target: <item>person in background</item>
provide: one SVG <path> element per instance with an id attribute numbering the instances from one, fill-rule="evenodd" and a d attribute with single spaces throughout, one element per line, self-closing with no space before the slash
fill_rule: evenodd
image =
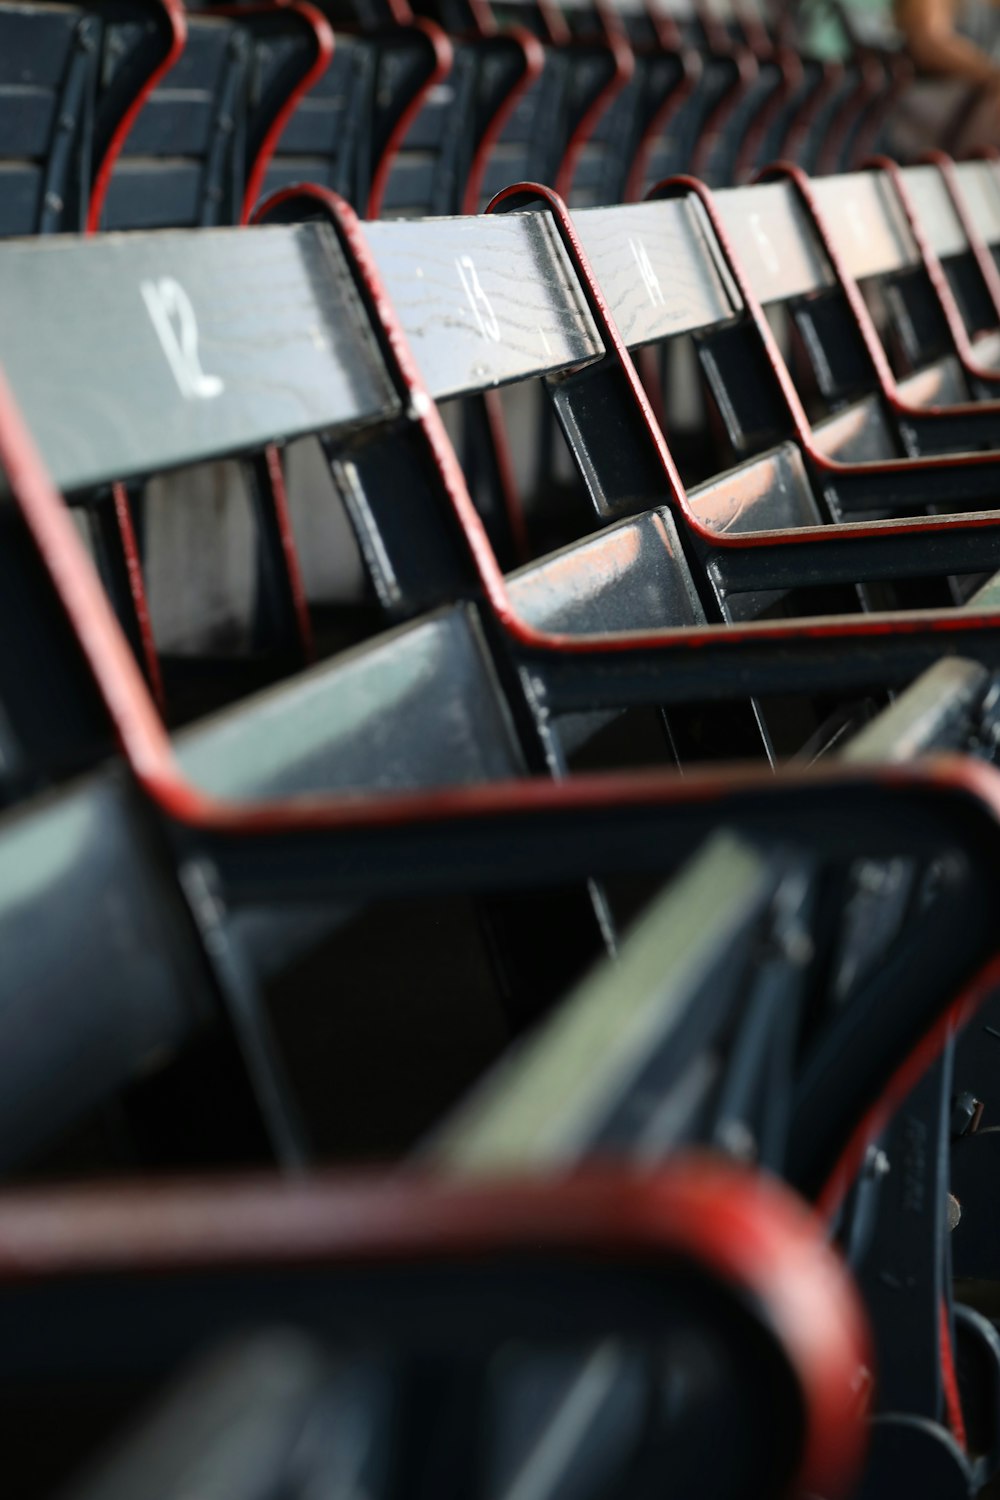
<path id="1" fill-rule="evenodd" d="M 1000 0 L 802 0 L 803 37 L 810 52 L 824 58 L 845 60 L 860 46 L 886 57 L 903 52 L 913 66 L 915 78 L 898 99 L 889 128 L 887 145 L 892 154 L 906 160 L 931 147 L 944 147 L 959 155 L 984 146 L 1000 146 Z"/>
<path id="2" fill-rule="evenodd" d="M 1000 6 L 987 0 L 894 0 L 893 19 L 916 70 L 916 78 L 903 97 L 893 124 L 893 138 L 903 152 L 913 154 L 932 146 L 943 146 L 960 155 L 985 146 L 1000 147 Z"/>

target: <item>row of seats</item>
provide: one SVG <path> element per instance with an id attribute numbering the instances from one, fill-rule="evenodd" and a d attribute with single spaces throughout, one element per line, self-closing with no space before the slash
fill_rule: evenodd
<path id="1" fill-rule="evenodd" d="M 788 166 L 759 186 L 718 193 L 682 177 L 645 204 L 569 211 L 551 189 L 513 187 L 482 217 L 366 223 L 321 186 L 278 192 L 248 228 L 26 240 L 0 247 L 0 565 L 11 624 L 0 658 L 0 1150 L 12 1185 L 0 1197 L 3 1418 L 14 1494 L 183 1495 L 208 1471 L 220 1495 L 367 1494 L 693 1495 L 975 1495 L 1000 1469 L 1000 1339 L 988 1317 L 995 1266 L 991 1039 L 999 1034 L 997 780 L 1000 179 L 990 161 L 811 179 Z M 147 480 L 221 458 L 241 463 L 254 538 L 247 632 L 233 652 L 161 653 L 145 595 L 158 535 L 143 524 Z M 345 514 L 366 579 L 363 609 L 308 595 L 284 486 L 285 451 L 307 441 L 322 453 L 329 506 Z M 475 443 L 497 401 L 532 381 L 545 393 L 560 492 L 505 509 Z M 711 410 L 710 470 L 685 477 L 654 411 L 679 345 L 690 346 Z M 78 1472 L 175 1370 L 217 1349 L 133 1439 L 82 1480 Z M 376 1157 L 392 1166 L 352 1181 L 301 1170 Z M 288 1175 L 163 1181 L 168 1172 L 267 1167 Z M 212 506 L 184 511 L 202 549 L 212 547 Z"/>
<path id="2" fill-rule="evenodd" d="M 716 186 L 747 178 L 755 167 L 783 155 L 814 171 L 844 170 L 876 146 L 907 69 L 899 57 L 859 43 L 845 62 L 805 54 L 794 7 L 769 20 L 755 11 L 716 12 L 708 2 L 688 15 L 635 2 L 611 9 L 590 0 L 578 0 L 561 11 L 543 1 L 426 0 L 426 11 L 414 14 L 404 0 L 270 0 L 209 6 L 175 0 L 54 0 L 43 5 L 3 0 L 0 17 L 0 234 L 238 224 L 265 193 L 301 180 L 328 186 L 368 215 L 473 212 L 512 180 L 549 182 L 576 205 L 635 199 L 665 174 L 691 169 Z"/>
<path id="3" fill-rule="evenodd" d="M 211 227 L 218 231 L 20 243 L 0 249 L 0 560 L 13 628 L 0 660 L 0 1019 L 4 1171 L 23 1183 L 0 1194 L 2 1416 L 10 1493 L 187 1497 L 207 1482 L 219 1496 L 580 1495 L 978 1494 L 1000 1468 L 1000 1343 L 992 1326 L 992 1037 L 1000 1035 L 994 927 L 997 613 L 995 388 L 1000 377 L 1000 186 L 991 163 L 878 171 L 816 183 L 788 169 L 748 193 L 670 183 L 643 206 L 604 208 L 683 168 L 726 183 L 779 154 L 827 171 L 865 156 L 910 75 L 905 58 L 859 44 L 847 65 L 802 53 L 799 16 L 513 5 L 462 9 L 115 2 L 0 6 L 0 233 Z M 221 496 L 189 465 L 225 460 L 242 473 L 244 618 L 220 652 L 196 586 L 232 564 Z M 362 600 L 325 590 L 314 553 L 353 552 Z M 392 217 L 471 211 L 498 193 L 489 218 L 359 226 L 347 206 Z M 184 655 L 160 639 L 164 578 L 192 627 Z M 679 386 L 704 392 L 697 445 L 674 427 Z M 375 1157 L 393 1170 L 342 1181 L 315 1168 Z M 205 566 L 193 584 L 170 570 L 177 534 Z M 557 184 L 575 212 L 545 189 L 502 190 L 519 176 Z M 272 1163 L 284 1178 L 215 1175 Z"/>

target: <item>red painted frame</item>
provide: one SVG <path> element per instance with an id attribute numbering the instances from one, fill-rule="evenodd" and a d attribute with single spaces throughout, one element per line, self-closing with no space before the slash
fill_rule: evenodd
<path id="1" fill-rule="evenodd" d="M 152 70 L 119 121 L 99 165 L 92 184 L 85 232 L 90 235 L 99 231 L 100 220 L 114 168 L 134 124 L 149 98 L 180 57 L 187 39 L 187 21 L 183 0 L 154 0 L 163 13 L 166 22 L 168 41 L 159 64 Z M 144 666 L 156 704 L 163 711 L 165 700 L 161 668 L 152 630 L 147 594 L 125 486 L 116 484 L 113 488 L 113 499 L 119 539 L 129 581 L 129 591 L 138 629 Z"/>
<path id="2" fill-rule="evenodd" d="M 706 0 L 696 0 L 694 8 L 711 51 L 732 57 L 737 67 L 737 77 L 711 110 L 703 124 L 693 148 L 691 159 L 691 171 L 697 175 L 705 169 L 716 141 L 726 122 L 742 103 L 759 76 L 759 62 L 749 47 L 736 45 L 729 37 L 712 12 Z"/>
<path id="3" fill-rule="evenodd" d="M 668 12 L 656 9 L 651 0 L 646 0 L 646 11 L 655 30 L 660 50 L 678 57 L 682 72 L 681 79 L 663 101 L 646 126 L 628 172 L 624 196 L 626 202 L 637 201 L 641 196 L 648 163 L 654 148 L 682 107 L 692 96 L 703 76 L 703 63 L 700 53 L 684 45 L 675 20 Z"/>
<path id="4" fill-rule="evenodd" d="M 602 25 L 602 43 L 607 49 L 613 61 L 612 76 L 584 113 L 572 132 L 555 178 L 555 190 L 565 197 L 570 194 L 579 158 L 591 137 L 597 124 L 618 95 L 631 80 L 635 70 L 635 56 L 622 28 L 613 21 L 613 13 L 598 4 L 594 9 Z M 577 44 L 569 37 L 564 46 L 570 49 Z"/>
<path id="5" fill-rule="evenodd" d="M 886 71 L 877 58 L 868 54 L 855 54 L 850 63 L 859 70 L 857 84 L 841 105 L 830 124 L 826 140 L 818 158 L 817 169 L 819 175 L 828 175 L 837 171 L 839 152 L 846 132 L 851 128 L 859 113 L 872 108 L 889 85 Z"/>
<path id="6" fill-rule="evenodd" d="M 291 90 L 275 116 L 247 173 L 240 222 L 247 224 L 262 190 L 264 178 L 284 131 L 299 105 L 329 68 L 335 53 L 335 35 L 332 27 L 322 12 L 305 0 L 260 0 L 260 3 L 248 3 L 229 6 L 208 13 L 234 19 L 283 11 L 297 14 L 313 35 L 316 49 L 314 61 L 297 85 Z"/>
<path id="7" fill-rule="evenodd" d="M 483 179 L 489 162 L 490 155 L 519 102 L 540 77 L 545 66 L 545 54 L 543 45 L 526 27 L 513 27 L 504 31 L 503 36 L 521 47 L 524 59 L 524 68 L 520 77 L 505 97 L 489 122 L 476 148 L 463 194 L 462 214 L 472 214 L 478 212 Z M 498 32 L 494 21 L 491 29 L 480 29 L 484 40 Z M 484 0 L 480 0 L 479 11 L 488 10 Z"/>
<path id="8" fill-rule="evenodd" d="M 936 150 L 925 153 L 921 160 L 936 167 L 946 188 L 953 208 L 960 222 L 1000 325 L 1000 271 L 987 245 L 981 236 L 971 213 L 959 180 L 954 161 L 946 152 Z M 991 152 L 982 154 L 982 159 L 991 161 L 996 172 L 997 155 Z"/>
<path id="9" fill-rule="evenodd" d="M 777 163 L 765 169 L 756 180 L 763 182 L 786 177 L 790 181 L 810 221 L 864 343 L 875 373 L 881 397 L 889 408 L 902 420 L 980 414 L 992 411 L 995 403 L 967 402 L 945 407 L 913 405 L 903 397 L 857 282 L 841 255 L 809 178 L 799 167 L 788 163 Z M 902 182 L 901 204 L 907 217 L 918 225 L 913 235 L 919 253 L 922 241 L 938 271 L 939 284 L 945 280 L 936 256 L 919 227 L 908 188 L 890 169 L 899 172 L 889 158 L 877 158 L 878 169 L 887 172 L 897 188 Z M 994 454 L 971 455 L 948 455 L 947 461 L 964 464 L 973 455 L 980 462 L 996 462 Z M 900 459 L 908 465 L 934 463 L 934 459 Z M 953 302 L 950 291 L 945 284 L 943 296 Z M 959 325 L 962 318 L 955 307 Z M 958 331 L 949 325 L 954 337 Z M 852 465 L 856 472 L 861 467 Z"/>
<path id="10" fill-rule="evenodd" d="M 105 1188 L 15 1189 L 0 1196 L 0 1279 L 6 1282 L 51 1282 L 61 1277 L 118 1274 L 175 1275 L 189 1270 L 372 1264 L 493 1260 L 509 1255 L 587 1259 L 625 1264 L 674 1260 L 695 1265 L 747 1301 L 783 1347 L 804 1399 L 804 1446 L 793 1493 L 848 1494 L 866 1447 L 865 1419 L 873 1351 L 864 1309 L 850 1276 L 823 1237 L 822 1226 L 794 1195 L 777 1182 L 704 1153 L 688 1153 L 653 1173 L 593 1166 L 552 1181 L 548 1176 L 461 1183 L 416 1170 L 367 1177 L 323 1174 L 308 1180 L 204 1179 L 199 1182 Z"/>
<path id="11" fill-rule="evenodd" d="M 795 439 L 817 472 L 836 477 L 897 475 L 998 466 L 998 453 L 967 453 L 846 463 L 829 456 L 821 449 L 765 315 L 709 188 L 695 178 L 681 175 L 655 187 L 648 198 L 675 197 L 687 192 L 699 198 L 721 253 L 742 300 L 746 314 L 751 319 L 788 408 Z M 725 538 L 707 530 L 694 519 L 693 524 L 715 547 L 748 546 L 769 543 L 787 545 L 804 536 L 814 540 L 876 534 L 893 535 L 924 533 L 963 525 L 1000 524 L 1000 512 L 983 512 L 977 515 L 952 515 L 945 519 L 930 518 L 838 524 L 787 532 L 744 533 L 738 538 Z M 831 238 L 827 236 L 826 249 L 881 380 L 889 390 L 895 387 L 895 380 L 856 283 L 847 271 Z M 780 163 L 762 172 L 759 181 L 787 177 L 803 187 L 815 207 L 809 178 L 795 165 Z M 900 415 L 929 416 L 936 408 L 910 408 L 899 402 Z M 970 410 L 982 412 L 982 405 L 970 404 Z M 952 413 L 963 408 L 949 408 L 944 411 Z"/>
<path id="12" fill-rule="evenodd" d="M 434 61 L 428 76 L 396 120 L 374 170 L 366 208 L 367 217 L 378 218 L 394 160 L 412 124 L 422 109 L 430 91 L 447 77 L 452 67 L 454 54 L 452 44 L 440 26 L 433 22 L 411 16 L 408 20 L 400 19 L 397 24 L 422 33 L 430 43 Z"/>
<path id="13" fill-rule="evenodd" d="M 166 708 L 166 698 L 159 655 L 153 632 L 140 554 L 135 532 L 126 486 L 118 481 L 111 486 L 117 531 L 129 583 L 129 592 L 135 617 L 143 663 L 150 689 L 157 707 L 162 714 Z"/>
<path id="14" fill-rule="evenodd" d="M 760 62 L 769 62 L 777 66 L 781 77 L 780 85 L 768 98 L 749 123 L 746 136 L 736 159 L 735 178 L 737 182 L 748 179 L 754 167 L 759 147 L 774 118 L 802 84 L 804 73 L 802 61 L 788 35 L 788 27 L 778 26 L 772 35 L 756 8 L 745 4 L 742 0 L 734 0 L 734 13 L 745 38 Z"/>
<path id="15" fill-rule="evenodd" d="M 880 171 L 892 185 L 895 196 L 902 209 L 926 275 L 933 289 L 946 323 L 955 352 L 964 371 L 976 380 L 1000 384 L 1000 371 L 979 363 L 961 312 L 939 258 L 922 226 L 911 191 L 898 164 L 889 157 L 875 156 L 865 163 L 865 168 Z M 966 226 L 968 216 L 957 215 L 968 240 Z M 1000 411 L 1000 403 L 980 403 L 990 409 L 996 404 Z M 975 254 L 971 240 L 968 247 Z M 955 202 L 949 186 L 949 197 Z M 942 174 L 947 187 L 948 179 Z"/>
<path id="16" fill-rule="evenodd" d="M 151 72 L 118 122 L 95 174 L 91 187 L 86 228 L 88 234 L 100 229 L 100 220 L 114 167 L 137 117 L 158 85 L 181 56 L 187 37 L 187 20 L 183 0 L 149 0 L 162 13 L 167 30 L 167 41 L 162 59 Z"/>
<path id="17" fill-rule="evenodd" d="M 816 119 L 827 103 L 842 87 L 846 71 L 843 63 L 836 60 L 822 60 L 823 78 L 818 89 L 811 93 L 791 122 L 780 152 L 783 157 L 796 159 Z M 824 148 L 821 143 L 820 154 Z"/>

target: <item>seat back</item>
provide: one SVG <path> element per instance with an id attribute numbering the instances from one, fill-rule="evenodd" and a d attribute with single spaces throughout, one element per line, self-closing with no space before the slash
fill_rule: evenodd
<path id="1" fill-rule="evenodd" d="M 184 49 L 171 71 L 155 89 L 130 129 L 109 184 L 100 227 L 109 230 L 226 225 L 239 222 L 243 202 L 249 86 L 253 52 L 250 34 L 225 17 L 196 15 L 190 17 Z"/>
<path id="2" fill-rule="evenodd" d="M 0 163 L 0 236 L 81 229 L 84 223 L 93 144 L 94 110 L 101 31 L 100 20 L 85 6 L 36 7 L 7 4 L 0 6 L 0 137 L 3 141 L 3 159 Z"/>
<path id="3" fill-rule="evenodd" d="M 333 190 L 364 207 L 373 172 L 372 157 L 374 146 L 371 138 L 377 59 L 374 50 L 358 37 L 338 33 L 335 51 L 329 66 L 298 104 L 282 134 L 265 172 L 261 192 L 262 197 L 304 180 Z"/>
<path id="4" fill-rule="evenodd" d="M 0 168 L 0 237 L 83 230 L 100 210 L 109 175 L 129 127 L 155 77 L 180 53 L 184 35 L 178 0 L 110 0 L 103 4 L 51 2 L 47 3 L 6 3 L 0 7 L 0 131 L 4 143 Z"/>
<path id="5" fill-rule="evenodd" d="M 356 430 L 399 409 L 348 277 L 340 287 L 329 269 L 343 263 L 331 232 L 312 226 L 253 235 L 221 230 L 195 237 L 180 232 L 9 244 L 3 290 L 6 370 L 57 481 L 87 513 L 107 510 L 113 485 L 236 454 L 255 467 L 262 483 L 272 476 L 266 453 L 275 439 Z M 272 506 L 257 505 L 258 544 L 269 568 L 261 584 L 279 589 L 281 616 L 297 616 L 293 553 L 276 483 Z M 83 363 L 72 368 L 54 348 L 60 341 L 57 321 L 49 315 L 33 333 L 23 314 L 37 293 L 53 309 L 79 307 L 77 274 L 87 277 L 91 334 L 77 346 Z M 123 622 L 133 621 L 143 566 L 124 535 L 110 538 L 105 580 Z M 144 413 L 123 424 L 119 412 L 134 399 L 138 371 L 147 401 Z M 190 503 L 189 525 L 201 529 L 197 505 L 178 488 L 171 503 Z M 29 761 L 42 766 L 53 752 L 37 744 Z M 118 334 L 107 347 L 100 331 L 112 318 Z M 49 384 L 53 370 L 63 385 L 57 396 Z M 155 552 L 145 558 L 148 569 L 157 566 Z"/>

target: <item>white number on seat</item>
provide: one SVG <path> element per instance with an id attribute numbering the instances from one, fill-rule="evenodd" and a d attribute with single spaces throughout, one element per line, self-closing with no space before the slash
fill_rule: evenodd
<path id="1" fill-rule="evenodd" d="M 198 352 L 199 336 L 196 316 L 188 294 L 176 279 L 162 276 L 154 281 L 143 281 L 140 289 L 155 330 L 181 393 L 188 400 L 210 400 L 220 395 L 225 388 L 221 377 L 203 372 Z"/>
<path id="2" fill-rule="evenodd" d="M 666 306 L 665 297 L 659 280 L 643 240 L 629 237 L 628 243 L 641 278 L 647 290 L 652 305 Z"/>
<path id="3" fill-rule="evenodd" d="M 762 262 L 770 275 L 777 276 L 780 271 L 780 261 L 761 222 L 761 217 L 759 213 L 752 213 L 749 217 L 749 225 L 754 238 L 760 252 Z"/>
<path id="4" fill-rule="evenodd" d="M 868 231 L 864 216 L 857 202 L 852 198 L 847 198 L 843 204 L 843 211 L 850 226 L 853 237 L 859 245 L 864 246 L 868 238 Z"/>
<path id="5" fill-rule="evenodd" d="M 490 301 L 481 284 L 472 258 L 467 255 L 456 258 L 455 264 L 466 296 L 480 332 L 483 337 L 492 342 L 499 343 L 501 339 L 501 332 L 498 319 Z"/>

